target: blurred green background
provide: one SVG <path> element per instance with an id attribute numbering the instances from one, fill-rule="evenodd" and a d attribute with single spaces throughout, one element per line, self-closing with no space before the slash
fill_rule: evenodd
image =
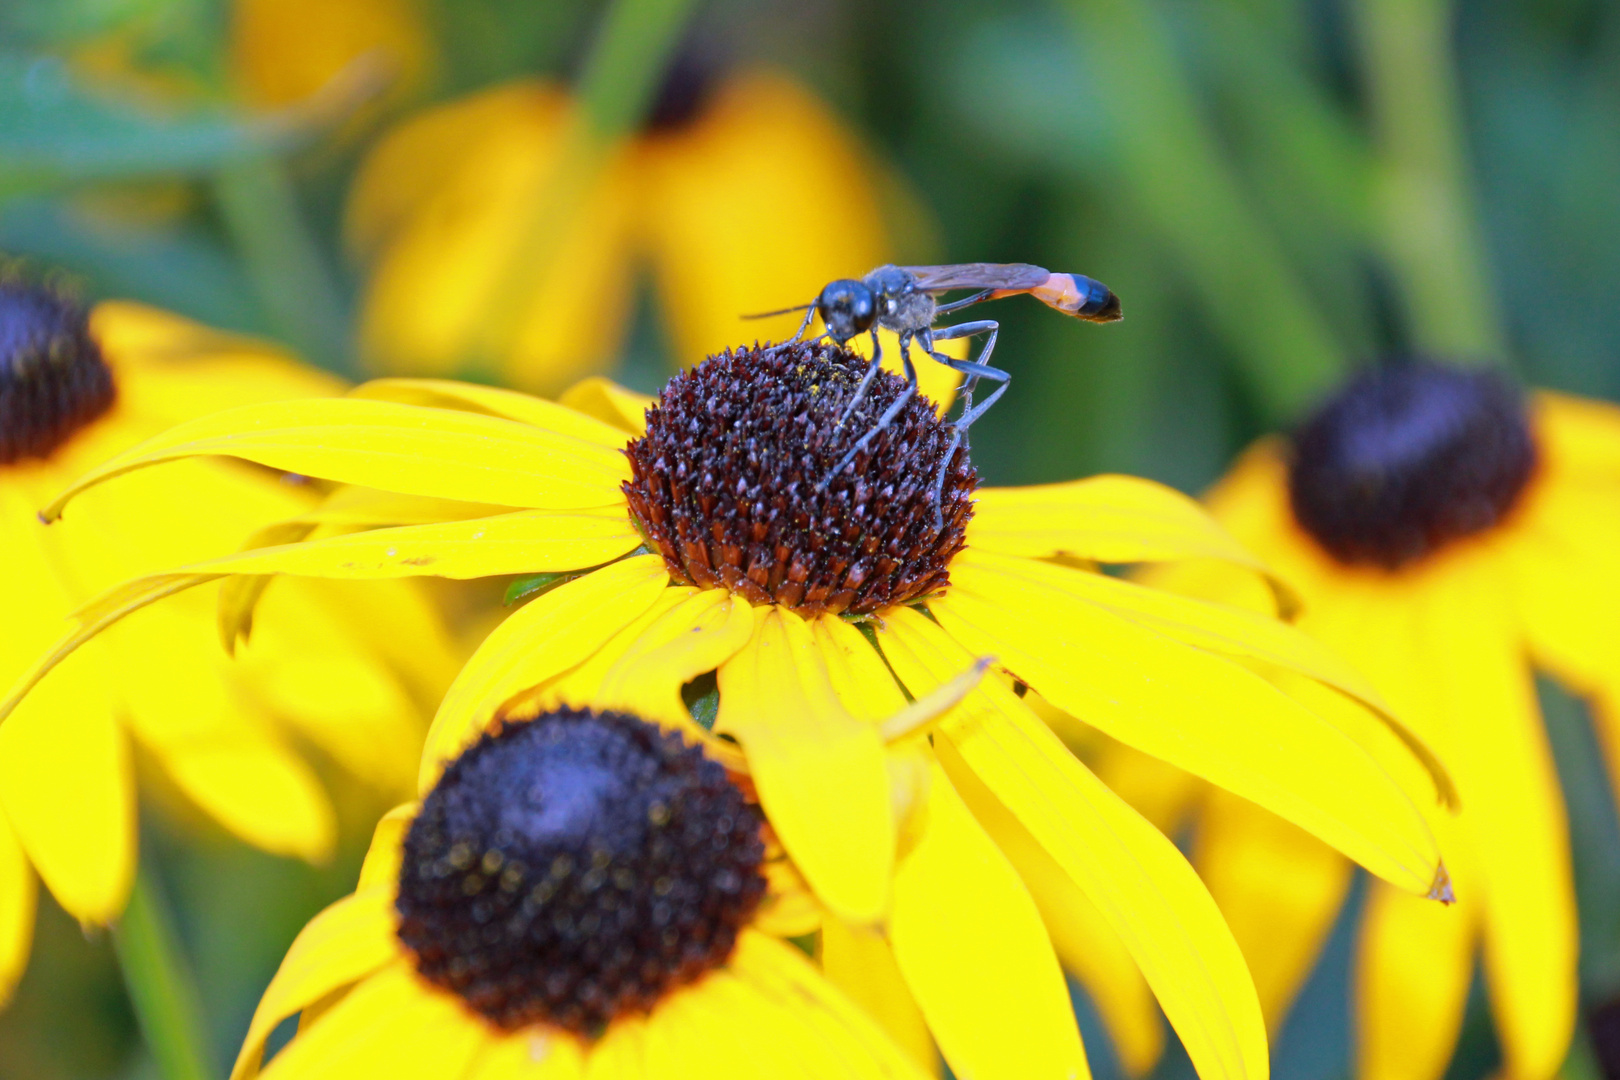
<path id="1" fill-rule="evenodd" d="M 356 378 L 360 276 L 343 250 L 343 205 L 360 161 L 390 123 L 430 104 L 532 73 L 581 86 L 602 134 L 632 134 L 657 101 L 670 58 L 696 52 L 728 68 L 764 64 L 790 73 L 827 102 L 875 161 L 892 246 L 901 261 L 1026 261 L 1101 277 L 1123 297 L 1127 320 L 1102 330 L 1078 327 L 1029 302 L 1000 303 L 998 361 L 1015 375 L 1010 394 L 974 430 L 975 461 L 991 483 L 1030 483 L 1117 469 L 1201 490 L 1255 434 L 1289 423 L 1344 371 L 1394 350 L 1508 364 L 1533 383 L 1615 400 L 1620 382 L 1620 3 L 1583 0 L 1096 0 L 621 3 L 615 34 L 607 5 L 563 0 L 443 0 L 394 5 L 419 20 L 431 58 L 384 81 L 349 80 L 307 99 L 267 105 L 243 93 L 231 0 L 5 0 L 0 5 L 0 252 L 71 270 L 90 296 L 136 298 L 218 326 L 282 339 L 310 359 Z M 145 833 L 194 964 L 222 1068 L 271 972 L 301 921 L 351 885 L 373 808 L 355 810 L 345 856 L 321 869 L 273 860 L 215 836 L 176 842 L 172 824 L 154 813 Z M 105 937 L 87 937 L 44 899 L 37 949 L 16 1004 L 0 1017 L 0 1078 L 152 1076 Z M 1549 691 L 1548 713 L 1575 829 L 1587 1003 L 1620 994 L 1620 828 L 1581 706 Z M 1281 1080 L 1332 1080 L 1347 1071 L 1350 912 L 1276 1045 Z M 628 279 L 634 323 L 609 373 L 649 392 L 679 363 L 648 281 Z M 1483 1078 L 1496 1064 L 1488 1020 L 1476 999 L 1449 1080 Z M 1117 1075 L 1100 1028 L 1079 1002 L 1098 1076 Z M 1158 1068 L 1165 1078 L 1191 1075 L 1173 1053 Z M 1591 1074 L 1579 1045 L 1568 1072 Z"/>

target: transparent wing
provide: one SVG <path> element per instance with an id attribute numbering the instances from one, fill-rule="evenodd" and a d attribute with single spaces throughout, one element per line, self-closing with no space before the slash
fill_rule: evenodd
<path id="1" fill-rule="evenodd" d="M 920 289 L 931 292 L 958 289 L 1029 289 L 1045 283 L 1051 274 L 1046 269 L 1028 264 L 969 263 L 933 266 L 910 266 L 901 268 L 916 278 Z"/>

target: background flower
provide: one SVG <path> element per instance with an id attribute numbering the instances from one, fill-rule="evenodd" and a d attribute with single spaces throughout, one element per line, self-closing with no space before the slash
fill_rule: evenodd
<path id="1" fill-rule="evenodd" d="M 67 911 L 88 925 L 117 920 L 129 896 L 136 858 L 136 763 L 148 761 L 183 800 L 242 839 L 274 853 L 324 861 L 334 849 L 336 821 L 322 785 L 298 748 L 305 741 L 385 795 L 406 779 L 424 708 L 438 696 L 453 661 L 451 645 L 431 605 L 417 589 L 392 589 L 365 597 L 301 586 L 275 599 L 237 663 L 221 651 L 214 607 L 206 597 L 149 613 L 61 671 L 0 733 L 0 880 L 6 893 L 0 937 L 0 986 L 8 996 L 26 963 L 34 918 L 35 872 Z M 340 391 L 341 384 L 262 343 L 225 335 L 163 312 L 123 303 L 102 303 L 88 316 L 72 298 L 12 272 L 0 282 L 0 428 L 6 433 L 0 479 L 7 557 L 2 582 L 7 626 L 0 679 L 11 683 L 72 624 L 67 616 L 94 592 L 151 560 L 162 547 L 221 553 L 237 547 L 255 529 L 311 508 L 318 496 L 273 474 L 207 464 L 93 503 L 60 530 L 43 528 L 32 508 L 66 477 L 185 418 L 223 406 Z"/>
<path id="2" fill-rule="evenodd" d="M 259 48 L 285 72 L 303 71 L 303 57 L 337 57 L 318 18 L 347 11 L 403 13 L 429 47 L 425 80 L 301 99 L 264 113 L 247 104 L 231 0 L 14 0 L 0 6 L 0 249 L 73 268 L 94 298 L 126 297 L 232 331 L 272 336 L 321 364 L 356 377 L 363 277 L 350 275 L 343 216 L 359 167 L 396 121 L 524 79 L 560 86 L 619 140 L 638 138 L 671 57 L 707 40 L 738 70 L 776 70 L 806 89 L 882 165 L 872 175 L 885 240 L 902 262 L 1015 258 L 1100 276 L 1126 300 L 1127 321 L 1090 334 L 1023 300 L 993 305 L 1013 388 L 975 429 L 974 460 L 988 483 L 1009 487 L 1116 470 L 1202 491 L 1256 435 L 1288 427 L 1353 361 L 1391 349 L 1501 359 L 1535 385 L 1606 399 L 1616 396 L 1620 217 L 1612 198 L 1617 25 L 1604 7 L 1579 0 L 1483 2 L 1034 0 L 1001 5 L 874 3 L 650 5 L 584 0 L 425 0 L 415 5 L 329 4 Z M 328 872 L 196 839 L 162 849 L 183 943 L 199 972 L 218 1056 L 232 1043 L 296 926 L 349 886 L 360 851 L 341 851 Z M 89 940 L 48 900 L 41 905 L 36 962 L 0 1025 L 0 1058 L 29 1077 L 108 1076 L 146 1066 L 106 940 Z M 1584 704 L 1538 686 L 1570 819 L 1580 924 L 1582 1009 L 1620 994 L 1620 934 L 1603 914 L 1620 906 L 1613 791 Z M 1278 1078 L 1327 1080 L 1347 1070 L 1348 923 L 1340 925 L 1273 1048 Z M 1096 1074 L 1118 1076 L 1093 1012 L 1137 1017 L 1119 1057 L 1140 1069 L 1167 1034 L 1143 986 L 1100 948 L 1066 954 L 1086 979 L 1080 1007 Z M 630 297 L 609 375 L 645 393 L 678 366 L 664 287 L 647 261 L 623 284 Z M 1482 999 L 1466 1012 L 1453 1080 L 1478 1080 L 1498 1067 Z M 1178 798 L 1175 784 L 1153 791 L 1148 773 L 1096 760 L 1111 785 L 1157 814 Z M 1573 1077 L 1594 1067 L 1579 1033 L 1568 1066 Z M 165 844 L 160 821 L 144 837 L 151 851 Z M 247 929 L 229 915 L 250 908 L 259 918 Z M 624 24 L 646 30 L 625 50 Z"/>

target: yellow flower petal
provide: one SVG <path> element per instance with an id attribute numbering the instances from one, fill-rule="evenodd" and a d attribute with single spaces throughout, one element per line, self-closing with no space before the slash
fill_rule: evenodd
<path id="1" fill-rule="evenodd" d="M 561 89 L 532 80 L 515 80 L 458 99 L 419 110 L 382 134 L 360 165 L 345 210 L 345 241 L 352 253 L 363 258 L 373 256 L 457 172 L 465 168 L 469 156 L 481 142 L 506 129 L 533 123 L 554 123 L 567 103 Z"/>
<path id="2" fill-rule="evenodd" d="M 562 510 L 602 506 L 617 501 L 620 483 L 630 475 L 624 456 L 600 445 L 493 416 L 360 399 L 338 398 L 248 405 L 183 423 L 93 469 L 43 510 L 44 516 L 53 521 L 73 495 L 123 473 L 158 463 L 202 455 L 231 456 L 291 472 L 409 494 L 520 507 Z"/>
<path id="3" fill-rule="evenodd" d="M 611 148 L 583 192 L 559 177 L 559 168 L 578 165 L 563 159 L 577 114 L 560 95 L 531 89 L 525 101 L 520 90 L 505 100 L 514 106 L 476 133 L 444 138 L 446 123 L 433 139 L 459 145 L 460 158 L 448 167 L 428 159 L 423 182 L 405 181 L 418 204 L 402 213 L 380 212 L 397 225 L 377 254 L 364 294 L 360 333 L 362 355 L 376 371 L 443 375 L 464 366 L 498 370 L 506 383 L 529 389 L 557 389 L 608 364 L 629 324 L 631 264 L 641 182 L 625 149 Z M 395 167 L 416 168 L 416 161 L 395 153 Z M 553 197 L 561 186 L 576 198 Z"/>
<path id="4" fill-rule="evenodd" d="M 908 1052 L 921 1068 L 935 1070 L 938 1056 L 928 1026 L 897 965 L 891 947 L 877 931 L 849 927 L 840 920 L 828 919 L 822 925 L 819 958 L 827 978 L 883 1026 L 896 1043 Z"/>
<path id="5" fill-rule="evenodd" d="M 855 626 L 837 616 L 822 616 L 811 621 L 810 625 L 836 694 L 850 714 L 869 723 L 879 724 L 906 707 L 906 699 L 878 653 Z"/>
<path id="6" fill-rule="evenodd" d="M 1253 804 L 1217 789 L 1210 792 L 1198 833 L 1195 863 L 1245 955 L 1270 1031 L 1277 1031 L 1332 929 L 1351 882 L 1351 865 L 1339 854 L 1291 824 Z"/>
<path id="7" fill-rule="evenodd" d="M 1426 668 L 1444 702 L 1448 758 L 1458 778 L 1463 800 L 1462 826 L 1472 838 L 1471 851 L 1485 900 L 1482 913 L 1487 979 L 1508 1070 L 1515 1076 L 1552 1076 L 1564 1059 L 1575 1022 L 1578 938 L 1567 825 L 1558 777 L 1536 702 L 1531 676 L 1519 650 L 1520 631 L 1499 585 L 1500 573 L 1494 560 L 1456 560 L 1444 585 L 1425 594 Z"/>
<path id="8" fill-rule="evenodd" d="M 1385 879 L 1422 894 L 1431 891 L 1439 878 L 1439 852 L 1424 819 L 1399 786 L 1359 744 L 1255 674 L 1219 656 L 1186 645 L 1023 575 L 989 574 L 981 566 L 969 575 L 973 589 L 958 581 L 929 607 L 946 631 L 972 653 L 994 656 L 1058 707 L 1125 742 L 1257 802 L 1314 833 Z"/>
<path id="9" fill-rule="evenodd" d="M 576 383 L 559 395 L 558 402 L 572 409 L 589 415 L 633 436 L 639 436 L 645 433 L 645 411 L 655 402 L 656 398 L 629 390 L 602 376 L 590 376 Z"/>
<path id="10" fill-rule="evenodd" d="M 1393 715 L 1374 684 L 1332 650 L 1287 623 L 1240 608 L 1208 602 L 1100 574 L 1084 573 L 1020 558 L 967 551 L 952 566 L 953 580 L 982 595 L 996 587 L 1003 578 L 1014 578 L 1064 594 L 1071 604 L 1094 604 L 1152 630 L 1200 649 L 1243 659 L 1286 692 L 1291 692 L 1290 676 L 1303 675 L 1367 705 L 1429 773 L 1434 788 L 1447 802 L 1454 801 L 1452 781 L 1433 751 L 1407 725 Z M 1366 724 L 1349 709 L 1312 709 L 1356 739 Z M 1268 668 L 1280 669 L 1282 679 L 1272 678 Z M 1338 721 L 1349 712 L 1348 723 Z"/>
<path id="11" fill-rule="evenodd" d="M 345 389 L 341 379 L 301 361 L 285 349 L 269 341 L 222 331 L 169 312 L 129 301 L 111 300 L 97 303 L 90 313 L 91 331 L 115 372 L 119 387 L 119 407 L 152 423 L 154 431 L 210 413 L 263 401 L 338 395 Z"/>
<path id="12" fill-rule="evenodd" d="M 1620 690 L 1620 656 L 1615 643 L 1620 640 L 1620 559 L 1614 549 L 1613 537 L 1620 535 L 1620 514 L 1613 502 L 1620 485 L 1584 487 L 1548 470 L 1539 475 L 1516 525 L 1495 536 L 1507 564 L 1514 593 L 1514 607 L 1524 621 L 1524 631 L 1535 663 L 1586 694 Z"/>
<path id="13" fill-rule="evenodd" d="M 1040 915 L 1017 873 L 974 819 L 944 773 L 936 765 L 929 791 L 926 832 L 897 868 L 889 936 L 898 965 L 954 1073 L 979 1078 L 1063 1077 L 1078 1080 L 1090 1075 L 1063 976 Z"/>
<path id="14" fill-rule="evenodd" d="M 1476 920 L 1471 917 L 1465 878 L 1458 904 L 1446 908 L 1374 882 L 1361 934 L 1356 989 L 1359 1075 L 1380 1080 L 1437 1080 L 1444 1075 L 1461 1028 L 1473 966 Z"/>
<path id="15" fill-rule="evenodd" d="M 590 1047 L 585 1060 L 585 1080 L 637 1080 L 646 1076 L 645 1022 L 640 1016 L 630 1015 L 609 1026 L 599 1039 Z"/>
<path id="16" fill-rule="evenodd" d="M 418 0 L 351 0 L 337 5 L 318 0 L 237 0 L 230 7 L 230 65 L 236 84 L 249 104 L 260 108 L 294 104 L 316 93 L 356 62 L 372 64 L 386 74 L 390 99 L 417 89 L 434 63 L 434 41 L 429 20 Z"/>
<path id="17" fill-rule="evenodd" d="M 0 811 L 0 1008 L 8 1003 L 26 967 L 30 952 L 37 902 L 37 880 L 25 854 L 4 813 Z"/>
<path id="18" fill-rule="evenodd" d="M 1536 439 L 1551 467 L 1559 472 L 1609 480 L 1620 479 L 1620 410 L 1610 403 L 1551 392 L 1543 391 L 1535 393 L 1533 407 Z"/>
<path id="19" fill-rule="evenodd" d="M 756 72 L 727 79 L 690 127 L 646 141 L 638 161 L 646 179 L 642 213 L 661 296 L 672 327 L 680 364 L 694 364 L 704 356 L 763 337 L 785 338 L 796 324 L 797 314 L 765 322 L 745 322 L 740 316 L 813 300 L 821 288 L 832 279 L 859 276 L 887 259 L 884 225 L 871 172 L 849 132 L 810 93 L 779 75 Z"/>
<path id="20" fill-rule="evenodd" d="M 1166 835 L 1178 835 L 1201 804 L 1207 792 L 1207 786 L 1197 778 L 1161 760 L 1101 735 L 1103 746 L 1079 756 L 1106 786 Z M 1037 706 L 1043 702 L 1031 691 L 1025 697 L 1026 704 Z M 1046 719 L 1038 706 L 1031 710 Z"/>
<path id="21" fill-rule="evenodd" d="M 1253 985 L 1237 947 L 1207 891 L 1174 845 L 1088 772 L 1008 688 L 996 680 L 985 680 L 941 727 L 941 756 L 948 763 L 952 750 L 1026 828 L 1092 902 L 1131 951 L 1202 1078 L 1267 1076 L 1266 1033 Z M 934 678 L 969 655 L 923 615 L 909 611 L 891 612 L 880 640 L 898 675 L 909 684 Z"/>
<path id="22" fill-rule="evenodd" d="M 420 785 L 424 792 L 436 779 L 443 766 L 482 731 L 503 701 L 519 691 L 544 681 L 581 662 L 654 603 L 669 582 L 662 558 L 649 554 L 626 559 L 560 586 L 531 602 L 506 619 L 485 639 L 449 688 L 428 733 L 421 766 Z"/>
<path id="23" fill-rule="evenodd" d="M 1132 956 L 1103 915 L 1060 866 L 946 744 L 942 759 L 954 785 L 977 819 L 1018 872 L 1035 901 L 1062 966 L 1082 984 L 1102 1018 L 1123 1068 L 1132 1076 L 1141 1076 L 1159 1060 L 1164 1046 L 1164 1025 L 1152 991 Z"/>
<path id="24" fill-rule="evenodd" d="M 598 656 L 615 654 L 599 677 L 591 699 L 598 708 L 622 709 L 677 729 L 691 727 L 692 720 L 679 692 L 684 684 L 704 673 L 713 671 L 743 648 L 752 635 L 756 611 L 744 600 L 719 590 L 695 590 L 617 650 L 611 644 Z M 597 664 L 596 657 L 585 666 Z"/>
<path id="25" fill-rule="evenodd" d="M 122 911 L 132 883 L 136 853 L 134 782 L 127 744 L 107 696 L 107 658 L 93 648 L 75 657 L 44 684 L 0 728 L 0 801 L 24 850 L 54 897 L 70 914 L 85 922 L 108 923 Z"/>
<path id="26" fill-rule="evenodd" d="M 268 739 L 248 735 L 209 744 L 166 748 L 162 758 L 166 770 L 179 787 L 207 813 L 244 840 L 271 853 L 297 856 L 310 861 L 324 861 L 331 853 L 337 829 L 333 810 L 312 771 L 299 757 Z"/>
<path id="27" fill-rule="evenodd" d="M 354 776 L 373 785 L 381 793 L 402 797 L 413 792 L 428 704 L 437 701 L 458 670 L 460 654 L 422 594 L 406 586 L 284 580 L 268 593 L 260 626 L 249 646 L 238 651 L 233 672 L 270 714 L 325 751 Z"/>
<path id="28" fill-rule="evenodd" d="M 258 1073 L 265 1040 L 282 1021 L 340 989 L 369 976 L 401 954 L 401 948 L 395 935 L 394 888 L 391 883 L 359 891 L 334 903 L 310 920 L 294 941 L 257 1006 L 231 1075 L 233 1080 L 244 1080 Z"/>
<path id="29" fill-rule="evenodd" d="M 375 884 L 392 888 L 397 881 L 402 860 L 402 847 L 405 836 L 420 807 L 420 802 L 414 801 L 393 808 L 379 820 L 359 874 L 356 892 L 363 892 Z"/>
<path id="30" fill-rule="evenodd" d="M 731 734 L 742 744 L 765 814 L 817 896 L 833 911 L 855 924 L 871 924 L 879 919 L 887 905 L 895 842 L 883 745 L 875 728 L 852 717 L 840 701 L 828 677 L 823 653 L 804 619 L 774 606 L 756 618 L 753 640 L 719 669 L 720 711 L 714 730 Z"/>
<path id="31" fill-rule="evenodd" d="M 378 529 L 252 550 L 178 568 L 173 573 L 283 574 L 363 580 L 427 575 L 459 579 L 549 570 L 569 570 L 603 564 L 633 549 L 642 543 L 622 505 L 568 513 L 526 511 L 486 518 Z M 93 607 L 83 612 L 93 618 Z"/>
<path id="32" fill-rule="evenodd" d="M 584 1053 L 578 1040 L 566 1034 L 526 1030 L 498 1037 L 492 1044 L 486 1046 L 466 1076 L 466 1080 L 581 1080 L 584 1075 Z"/>
<path id="33" fill-rule="evenodd" d="M 350 397 L 384 400 L 442 408 L 457 408 L 490 414 L 600 445 L 611 450 L 622 450 L 627 442 L 624 432 L 578 410 L 541 398 L 506 389 L 450 380 L 385 378 L 361 384 L 349 393 Z"/>
<path id="34" fill-rule="evenodd" d="M 1130 476 L 1102 475 L 1070 482 L 1011 488 L 982 488 L 975 494 L 975 511 L 966 536 L 970 548 L 1036 558 L 1065 555 L 1107 563 L 1127 563 L 1198 558 L 1220 559 L 1267 575 L 1268 569 L 1212 518 L 1198 502 L 1162 484 Z M 1277 585 L 1280 600 L 1288 595 L 1285 587 Z"/>
<path id="35" fill-rule="evenodd" d="M 775 1030 L 795 1022 L 808 1025 L 811 1037 L 803 1041 L 808 1076 L 814 1078 L 845 1072 L 860 1079 L 920 1080 L 925 1074 L 878 1026 L 874 1020 L 841 993 L 795 948 L 747 927 L 739 933 L 737 946 L 727 966 L 738 981 L 773 1004 L 779 1021 L 751 1033 L 757 1042 L 769 1042 Z M 818 1043 L 834 1051 L 839 1067 L 815 1069 L 816 1058 L 811 1056 Z"/>
<path id="36" fill-rule="evenodd" d="M 395 1080 L 438 1080 L 460 1076 L 490 1037 L 490 1028 L 453 995 L 433 988 L 419 977 L 408 961 L 399 961 L 364 980 L 283 1049 L 266 1068 L 263 1075 L 274 1080 L 351 1080 L 356 1076 L 385 1076 Z"/>

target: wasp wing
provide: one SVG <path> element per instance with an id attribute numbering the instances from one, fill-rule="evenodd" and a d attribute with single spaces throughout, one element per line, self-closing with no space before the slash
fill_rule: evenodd
<path id="1" fill-rule="evenodd" d="M 900 268 L 916 278 L 918 287 L 923 291 L 936 292 L 958 289 L 1000 289 L 1021 290 L 1033 288 L 1046 282 L 1051 273 L 1043 268 L 1028 264 L 969 263 L 933 266 L 910 266 Z"/>

